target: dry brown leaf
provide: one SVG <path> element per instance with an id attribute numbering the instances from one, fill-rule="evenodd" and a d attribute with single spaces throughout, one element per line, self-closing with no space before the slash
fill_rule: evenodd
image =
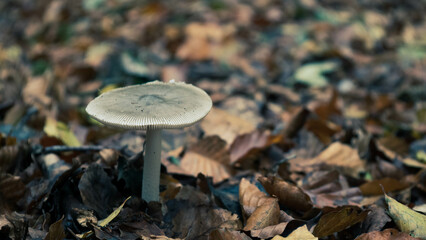
<path id="1" fill-rule="evenodd" d="M 347 206 L 343 207 L 339 207 L 328 212 L 321 217 L 313 232 L 316 237 L 325 237 L 335 232 L 339 232 L 355 224 L 364 220 L 368 216 L 368 211 L 364 211 L 357 207 L 353 206 Z"/>
<path id="2" fill-rule="evenodd" d="M 191 175 L 196 176 L 200 173 L 202 173 L 207 176 L 211 176 L 213 178 L 214 184 L 228 178 L 231 176 L 231 169 L 229 166 L 229 152 L 226 148 L 226 142 L 221 139 L 217 136 L 211 136 L 205 138 L 201 140 L 197 143 L 190 147 L 183 157 L 181 161 L 180 167 Z"/>
<path id="3" fill-rule="evenodd" d="M 234 231 L 227 229 L 216 229 L 209 233 L 209 240 L 251 240 L 251 238 L 249 237 L 244 233 L 238 231 Z"/>
<path id="4" fill-rule="evenodd" d="M 355 240 L 420 240 L 420 238 L 415 238 L 406 233 L 400 232 L 398 230 L 394 229 L 390 228 L 392 229 L 386 229 L 382 231 L 375 231 L 367 233 L 365 233 L 357 237 Z"/>
<path id="5" fill-rule="evenodd" d="M 409 150 L 409 146 L 407 142 L 404 139 L 396 137 L 397 136 L 386 136 L 388 137 L 383 137 L 377 140 L 377 143 L 385 148 L 394 152 L 400 156 L 404 156 L 408 154 Z"/>
<path id="6" fill-rule="evenodd" d="M 296 135 L 299 131 L 304 125 L 310 113 L 310 111 L 303 107 L 304 108 L 301 108 L 296 112 L 292 114 L 293 115 L 286 118 L 289 118 L 286 127 L 280 132 L 287 138 L 292 138 L 296 136 Z"/>
<path id="7" fill-rule="evenodd" d="M 104 149 L 100 151 L 99 154 L 101 156 L 103 163 L 104 161 L 107 165 L 112 167 L 113 166 L 116 164 L 119 157 L 119 153 L 117 150 L 111 149 Z"/>
<path id="8" fill-rule="evenodd" d="M 267 192 L 271 195 L 277 196 L 280 203 L 284 206 L 290 209 L 300 211 L 307 211 L 312 208 L 313 204 L 309 196 L 300 188 L 283 180 L 273 177 L 265 178 L 267 177 L 260 177 L 259 180 L 262 184 Z"/>
<path id="9" fill-rule="evenodd" d="M 191 23 L 186 26 L 185 30 L 186 36 L 186 41 L 178 48 L 177 52 L 177 56 L 183 59 L 190 60 L 204 60 L 213 58 L 215 56 L 216 52 L 221 50 L 221 47 L 227 42 L 224 40 L 229 40 L 235 30 L 232 25 L 222 26 L 215 23 Z"/>
<path id="10" fill-rule="evenodd" d="M 44 239 L 45 240 L 52 240 L 65 239 L 66 235 L 65 234 L 63 223 L 63 217 L 60 219 L 51 225 L 50 225 L 48 234 L 46 236 Z"/>
<path id="11" fill-rule="evenodd" d="M 12 202 L 10 203 L 14 203 L 16 202 L 23 197 L 26 191 L 26 187 L 19 176 L 15 176 L 8 174 L 3 174 L 1 175 L 0 176 L 0 194 L 2 198 L 2 199 Z"/>
<path id="12" fill-rule="evenodd" d="M 328 167 L 332 169 L 335 168 L 340 169 L 346 174 L 354 177 L 358 177 L 361 172 L 365 171 L 365 162 L 360 158 L 357 150 L 347 145 L 337 142 L 333 143 L 327 148 L 321 152 L 318 156 L 311 159 L 307 159 L 295 158 L 288 161 L 295 167 L 303 168 L 316 166 L 318 167 L 322 166 Z"/>
<path id="13" fill-rule="evenodd" d="M 263 239 L 270 238 L 277 235 L 282 234 L 289 223 L 290 222 L 281 222 L 281 223 L 263 228 L 262 229 L 252 230 L 250 232 L 251 236 Z"/>
<path id="14" fill-rule="evenodd" d="M 191 239 L 198 239 L 201 237 L 208 235 L 210 231 L 220 228 L 226 228 L 232 230 L 237 230 L 241 228 L 241 224 L 236 214 L 233 214 L 228 211 L 224 209 L 214 209 L 208 206 L 195 206 L 191 208 L 181 209 L 177 215 L 173 219 L 173 231 L 179 234 L 180 237 L 190 240 Z"/>
<path id="15" fill-rule="evenodd" d="M 313 110 L 321 119 L 326 120 L 331 116 L 337 114 L 335 115 L 340 114 L 340 110 L 338 106 L 338 93 L 336 89 L 331 89 L 332 93 L 331 97 L 327 102 L 317 103 L 313 102 Z M 329 96 L 328 93 L 327 96 Z"/>
<path id="16" fill-rule="evenodd" d="M 384 178 L 382 179 L 374 180 L 363 184 L 359 187 L 362 192 L 364 196 L 368 196 L 379 195 L 383 194 L 383 187 L 385 192 L 389 192 L 398 191 L 406 188 L 410 186 L 409 185 L 403 181 L 392 178 Z"/>
<path id="17" fill-rule="evenodd" d="M 217 108 L 212 108 L 208 115 L 201 121 L 201 128 L 205 131 L 206 136 L 217 135 L 222 139 L 226 141 L 229 146 L 237 136 L 255 131 L 255 126 L 247 121 L 237 116 L 235 116 L 225 111 L 221 110 Z"/>
<path id="18" fill-rule="evenodd" d="M 43 109 L 48 105 L 51 103 L 52 99 L 48 96 L 46 95 L 50 84 L 49 83 L 49 79 L 46 77 L 35 77 L 37 78 L 33 78 L 29 79 L 22 91 L 22 96 L 25 103 L 29 105 L 33 105 L 37 107 L 39 109 Z"/>
<path id="19" fill-rule="evenodd" d="M 278 142 L 282 141 L 282 136 L 274 136 L 265 131 L 256 130 L 256 131 L 246 134 L 238 136 L 230 146 L 230 150 L 231 164 L 237 163 L 235 162 L 239 161 L 243 161 L 245 157 L 246 158 L 258 154 L 262 150 Z"/>
<path id="20" fill-rule="evenodd" d="M 273 198 L 268 198 L 264 203 L 256 208 L 256 209 L 247 220 L 246 226 L 244 228 L 245 231 L 255 230 L 262 229 L 266 227 L 278 224 L 280 215 L 278 200 Z"/>
<path id="21" fill-rule="evenodd" d="M 307 130 L 315 134 L 315 135 L 321 142 L 325 144 L 329 144 L 332 140 L 333 135 L 341 131 L 341 127 L 328 121 L 321 119 L 308 119 L 305 126 Z"/>
<path id="22" fill-rule="evenodd" d="M 0 173 L 6 171 L 7 171 L 19 154 L 20 149 L 18 145 L 14 145 L 12 146 L 5 146 L 0 148 L 0 169 L 1 169 Z"/>
<path id="23" fill-rule="evenodd" d="M 269 197 L 263 192 L 258 189 L 254 184 L 250 183 L 247 179 L 243 178 L 240 183 L 239 188 L 239 201 L 241 206 L 242 206 L 243 215 L 246 219 L 247 218 L 252 214 L 257 207 L 265 203 L 270 197 Z"/>

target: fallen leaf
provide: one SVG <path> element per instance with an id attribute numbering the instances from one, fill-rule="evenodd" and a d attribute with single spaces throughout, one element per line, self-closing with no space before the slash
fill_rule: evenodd
<path id="1" fill-rule="evenodd" d="M 239 161 L 243 161 L 243 159 L 249 156 L 255 155 L 264 149 L 272 145 L 273 144 L 278 143 L 283 140 L 281 136 L 274 136 L 268 133 L 268 132 L 256 130 L 254 132 L 238 136 L 230 146 L 230 154 L 231 164 L 237 163 L 235 162 Z"/>
<path id="2" fill-rule="evenodd" d="M 82 145 L 74 134 L 68 127 L 65 123 L 58 121 L 52 117 L 48 117 L 47 119 L 46 117 L 46 122 L 44 127 L 44 131 L 47 135 L 59 138 L 63 142 L 68 146 L 73 146 L 77 147 Z"/>
<path id="3" fill-rule="evenodd" d="M 361 172 L 365 171 L 365 162 L 360 158 L 357 150 L 347 145 L 343 144 L 339 142 L 335 142 L 330 145 L 317 156 L 311 159 L 303 159 L 297 158 L 289 160 L 290 164 L 301 168 L 308 167 L 308 166 L 312 167 L 324 165 L 331 169 L 336 168 L 342 170 L 346 174 L 357 178 Z"/>
<path id="4" fill-rule="evenodd" d="M 231 114 L 223 110 L 213 107 L 206 117 L 202 120 L 200 124 L 206 135 L 207 136 L 217 135 L 222 139 L 226 141 L 228 145 L 232 144 L 235 138 L 240 135 L 252 132 L 255 130 L 255 126 L 243 119 L 237 116 Z"/>
<path id="5" fill-rule="evenodd" d="M 209 233 L 209 240 L 250 240 L 252 239 L 245 234 L 238 231 L 235 231 L 227 229 L 216 229 Z"/>
<path id="6" fill-rule="evenodd" d="M 226 142 L 217 136 L 211 136 L 203 139 L 198 142 L 190 147 L 183 157 L 180 163 L 180 168 L 184 170 L 191 175 L 196 176 L 200 173 L 202 173 L 207 176 L 211 176 L 214 182 L 216 183 L 228 178 L 231 176 L 231 169 L 229 166 L 230 159 L 229 152 L 226 148 Z"/>
<path id="7" fill-rule="evenodd" d="M 271 240 L 318 240 L 318 238 L 313 235 L 312 234 L 308 229 L 306 225 L 302 225 L 304 226 L 298 228 L 295 230 L 290 234 L 286 237 L 276 236 Z"/>
<path id="8" fill-rule="evenodd" d="M 117 208 L 107 217 L 106 218 L 99 221 L 98 221 L 96 225 L 94 225 L 94 230 L 90 230 L 81 234 L 77 234 L 77 237 L 85 239 L 86 238 L 87 238 L 94 234 L 93 233 L 95 230 L 96 235 L 98 236 L 97 228 L 95 227 L 104 227 L 108 225 L 121 211 L 125 204 L 131 197 L 130 196 Z"/>
<path id="9" fill-rule="evenodd" d="M 322 75 L 326 73 L 334 71 L 338 68 L 338 64 L 335 62 L 329 61 L 327 62 L 311 63 L 303 65 L 297 69 L 294 75 L 296 82 L 305 84 L 312 87 L 322 87 L 327 86 L 328 82 L 327 78 Z"/>
<path id="10" fill-rule="evenodd" d="M 374 180 L 363 184 L 359 187 L 362 192 L 364 196 L 368 196 L 379 195 L 383 194 L 383 188 L 385 192 L 389 192 L 398 191 L 406 188 L 410 186 L 409 185 L 403 181 L 392 178 L 384 178 L 382 179 Z"/>
<path id="11" fill-rule="evenodd" d="M 344 207 L 339 207 L 328 212 L 321 217 L 313 232 L 313 235 L 321 238 L 330 235 L 335 232 L 339 232 L 355 224 L 364 220 L 368 216 L 368 211 L 364 211 L 357 207 L 353 206 L 346 206 Z"/>
<path id="12" fill-rule="evenodd" d="M 258 189 L 254 184 L 250 183 L 247 179 L 243 178 L 240 182 L 239 189 L 239 198 L 240 204 L 242 207 L 243 212 L 243 216 L 244 216 L 246 220 L 255 210 L 257 207 L 262 205 L 271 197 L 269 197 L 263 192 Z"/>
<path id="13" fill-rule="evenodd" d="M 426 238 L 426 215 L 416 212 L 404 205 L 398 202 L 385 194 L 385 199 L 389 209 L 389 214 L 392 218 L 398 227 L 401 231 L 409 234 L 414 237 L 422 238 Z"/>
<path id="14" fill-rule="evenodd" d="M 293 114 L 289 120 L 286 126 L 281 132 L 286 138 L 292 138 L 296 136 L 296 135 L 299 131 L 304 125 L 309 116 L 310 112 L 309 110 L 303 107 Z"/>
<path id="15" fill-rule="evenodd" d="M 267 192 L 271 195 L 277 196 L 280 203 L 284 206 L 290 209 L 300 211 L 307 211 L 312 208 L 313 204 L 309 196 L 300 188 L 283 180 L 273 177 L 265 178 L 267 177 L 260 177 L 259 180 L 262 184 Z"/>
<path id="16" fill-rule="evenodd" d="M 241 225 L 237 215 L 233 214 L 226 210 L 222 209 L 215 209 L 208 206 L 187 206 L 184 208 L 180 209 L 176 215 L 173 219 L 173 231 L 183 238 L 188 239 L 198 239 L 208 235 L 210 231 L 212 231 L 216 229 L 225 228 L 232 230 L 240 229 Z"/>
<path id="17" fill-rule="evenodd" d="M 268 226 L 260 229 L 255 229 L 250 231 L 250 235 L 253 237 L 264 239 L 270 238 L 275 236 L 278 235 L 282 234 L 290 222 L 282 222 L 275 225 Z"/>
<path id="18" fill-rule="evenodd" d="M 49 80 L 47 77 L 35 77 L 37 78 L 33 78 L 29 79 L 29 80 L 25 86 L 22 91 L 22 96 L 25 103 L 29 105 L 35 105 L 39 110 L 44 109 L 49 105 L 52 101 L 51 97 L 47 96 L 47 92 L 50 85 Z"/>
<path id="19" fill-rule="evenodd" d="M 11 146 L 4 146 L 0 148 L 0 166 L 1 172 L 6 171 L 7 171 L 17 157 L 20 152 L 20 147 L 17 145 L 13 145 Z"/>
<path id="20" fill-rule="evenodd" d="M 22 180 L 20 176 L 14 176 L 10 174 L 1 174 L 0 177 L 0 191 L 1 199 L 2 201 L 6 201 L 12 203 L 16 203 L 25 195 L 26 191 L 26 187 Z"/>
<path id="21" fill-rule="evenodd" d="M 362 224 L 362 232 L 367 232 L 378 231 L 382 230 L 387 223 L 392 221 L 392 220 L 388 215 L 383 207 L 380 207 L 374 204 L 375 205 L 372 205 L 367 208 L 370 212 Z"/>
<path id="22" fill-rule="evenodd" d="M 98 226 L 104 227 L 110 223 L 120 212 L 122 208 L 123 208 L 125 204 L 131 197 L 130 196 L 117 208 L 106 218 L 99 221 L 98 222 Z"/>
<path id="23" fill-rule="evenodd" d="M 51 225 L 50 225 L 48 234 L 46 236 L 44 239 L 45 240 L 54 240 L 65 239 L 66 235 L 65 234 L 63 223 L 63 219 L 64 217 L 61 218 L 61 219 Z"/>
<path id="24" fill-rule="evenodd" d="M 78 185 L 83 203 L 90 209 L 95 210 L 98 215 L 102 218 L 106 217 L 111 211 L 117 200 L 118 192 L 116 188 L 112 183 L 110 178 L 107 174 L 102 167 L 96 164 L 92 164 L 86 171 L 82 176 Z"/>
<path id="25" fill-rule="evenodd" d="M 318 138 L 323 144 L 330 144 L 332 140 L 332 137 L 337 133 L 341 131 L 341 127 L 328 121 L 321 119 L 308 119 L 305 126 L 307 130 L 315 134 Z"/>
<path id="26" fill-rule="evenodd" d="M 415 238 L 406 233 L 400 232 L 398 230 L 390 228 L 391 229 L 386 229 L 382 231 L 375 231 L 367 233 L 365 233 L 357 237 L 355 240 L 420 240 L 420 238 Z"/>
<path id="27" fill-rule="evenodd" d="M 278 224 L 280 215 L 279 209 L 278 200 L 273 198 L 269 198 L 259 206 L 256 209 L 250 216 L 247 220 L 246 226 L 244 228 L 245 231 L 256 230 L 264 228 L 270 226 Z"/>

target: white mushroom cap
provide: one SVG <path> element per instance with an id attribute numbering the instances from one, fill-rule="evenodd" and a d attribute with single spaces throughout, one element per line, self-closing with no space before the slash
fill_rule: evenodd
<path id="1" fill-rule="evenodd" d="M 110 126 L 127 129 L 153 129 L 182 128 L 193 124 L 205 117 L 212 107 L 212 100 L 203 90 L 190 84 L 180 83 L 165 83 L 156 81 L 145 84 L 129 86 L 112 90 L 101 95 L 96 98 L 89 103 L 86 109 L 88 114 L 105 125 Z"/>

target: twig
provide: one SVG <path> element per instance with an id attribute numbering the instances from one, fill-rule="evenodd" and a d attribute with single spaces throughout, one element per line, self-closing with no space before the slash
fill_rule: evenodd
<path id="1" fill-rule="evenodd" d="M 104 149 L 110 148 L 111 147 L 99 146 L 100 145 L 82 146 L 76 147 L 60 145 L 54 145 L 56 146 L 44 147 L 46 148 L 38 147 L 33 148 L 33 152 L 37 155 L 45 154 L 50 153 L 72 152 L 78 151 L 76 152 L 96 151 L 100 151 Z M 124 147 L 119 148 L 115 148 L 113 147 L 110 149 L 114 149 L 119 151 L 123 150 Z"/>

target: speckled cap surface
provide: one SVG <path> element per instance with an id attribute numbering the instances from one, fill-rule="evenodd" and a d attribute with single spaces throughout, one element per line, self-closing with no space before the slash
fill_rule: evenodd
<path id="1" fill-rule="evenodd" d="M 167 83 L 155 81 L 146 84 L 129 86 L 112 90 L 97 97 L 88 104 L 86 111 L 89 115 L 105 125 L 115 127 L 127 129 L 159 129 L 182 128 L 193 124 L 205 117 L 212 107 L 212 101 L 208 94 L 201 89 L 190 84 L 180 83 Z"/>

